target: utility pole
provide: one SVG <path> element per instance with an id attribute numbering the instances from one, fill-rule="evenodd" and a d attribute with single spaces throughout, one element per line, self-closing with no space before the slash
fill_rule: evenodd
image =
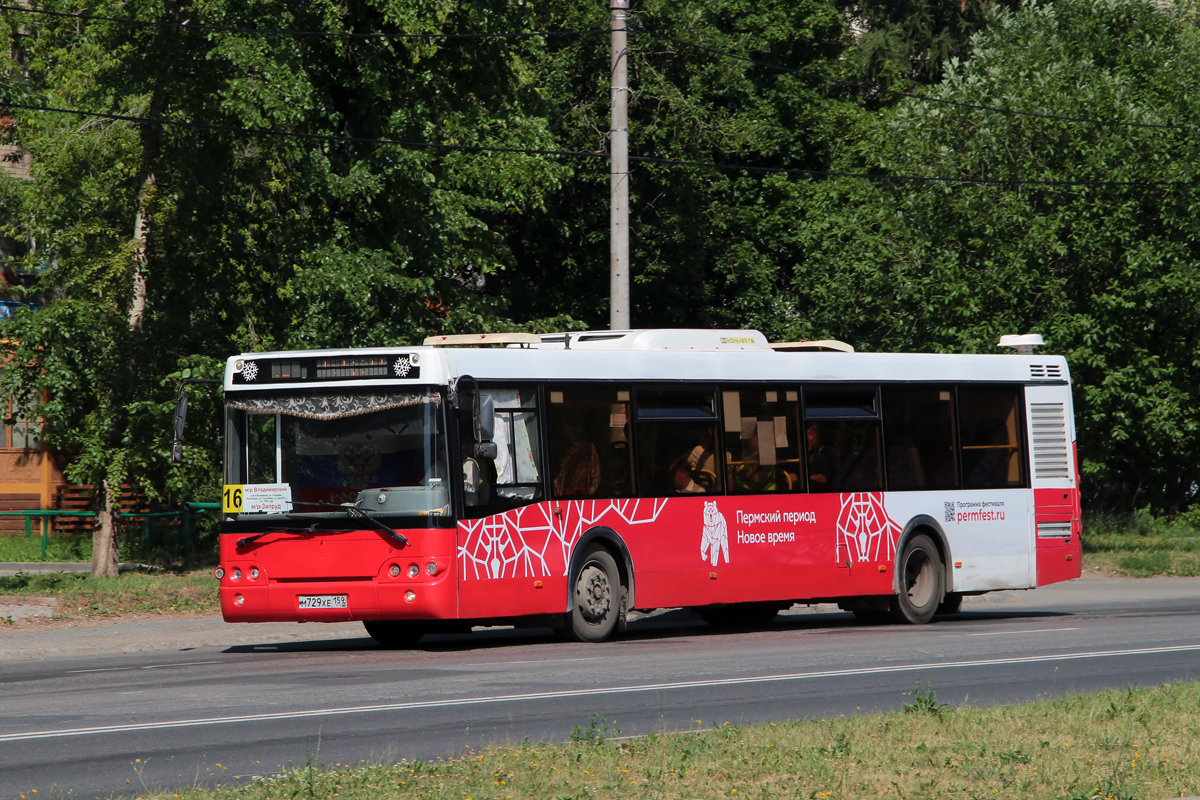
<path id="1" fill-rule="evenodd" d="M 611 64 L 610 187 L 610 329 L 621 330 L 630 329 L 629 195 L 627 45 L 627 29 L 629 0 L 610 0 L 611 26 Z"/>

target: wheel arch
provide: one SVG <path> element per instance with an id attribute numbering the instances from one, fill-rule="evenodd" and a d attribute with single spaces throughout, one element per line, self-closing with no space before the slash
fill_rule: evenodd
<path id="1" fill-rule="evenodd" d="M 567 589 L 564 608 L 569 612 L 574 601 L 571 577 L 579 566 L 583 553 L 590 544 L 599 543 L 607 549 L 616 561 L 621 580 L 628 592 L 628 609 L 635 609 L 635 585 L 633 564 L 627 545 L 616 531 L 606 526 L 595 526 L 584 533 L 573 547 L 567 569 Z"/>
<path id="2" fill-rule="evenodd" d="M 930 515 L 917 515 L 910 519 L 898 538 L 894 557 L 897 564 L 908 542 L 913 536 L 923 533 L 929 535 L 938 549 L 943 567 L 943 584 L 945 593 L 953 591 L 953 565 L 949 542 L 940 524 Z M 893 593 L 900 593 L 900 578 L 898 569 L 893 568 Z"/>

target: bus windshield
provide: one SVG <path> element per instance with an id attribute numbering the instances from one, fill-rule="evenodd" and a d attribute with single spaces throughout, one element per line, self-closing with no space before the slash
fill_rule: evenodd
<path id="1" fill-rule="evenodd" d="M 289 489 L 294 512 L 319 512 L 329 504 L 357 503 L 366 510 L 384 514 L 449 514 L 449 489 L 441 396 L 431 388 L 417 391 L 269 395 L 232 398 L 227 406 L 226 484 L 285 484 Z"/>

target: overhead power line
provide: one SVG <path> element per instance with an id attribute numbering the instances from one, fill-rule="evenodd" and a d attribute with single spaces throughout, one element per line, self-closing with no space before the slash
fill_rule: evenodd
<path id="1" fill-rule="evenodd" d="M 186 21 L 179 23 L 69 13 L 9 5 L 0 5 L 1 11 L 12 11 L 77 20 L 110 22 L 135 26 L 169 28 L 200 32 L 219 32 L 323 38 L 358 39 L 414 39 L 419 40 L 446 39 L 525 38 L 581 35 L 609 33 L 609 29 L 514 32 L 436 33 L 365 33 L 248 28 L 194 24 Z"/>
<path id="2" fill-rule="evenodd" d="M 1036 112 L 937 98 L 918 93 L 882 88 L 870 84 L 832 78 L 815 72 L 787 67 L 762 60 L 738 55 L 712 47 L 660 33 L 639 29 L 629 33 L 661 39 L 733 60 L 744 62 L 782 72 L 819 80 L 848 87 L 868 89 L 896 96 L 916 99 L 928 102 L 990 112 L 1075 123 L 1157 129 L 1187 130 L 1191 131 L 1200 130 L 1200 125 L 1149 123 L 1097 119 Z"/>
<path id="3" fill-rule="evenodd" d="M 160 119 L 10 103 L 7 107 L 25 110 L 58 113 L 76 116 L 117 121 L 283 138 L 295 138 L 336 143 L 368 144 L 456 152 L 482 152 L 590 159 L 608 160 L 609 153 L 599 152 L 473 145 L 456 145 L 416 141 L 308 133 Z M 958 177 L 945 177 L 846 172 L 704 162 L 631 155 L 629 161 L 656 165 L 701 168 L 728 171 L 798 175 L 815 178 L 847 178 L 880 181 L 905 181 L 929 183 L 974 185 L 1089 186 L 1097 187 L 1171 185 L 1165 182 L 1076 180 L 1001 179 Z"/>

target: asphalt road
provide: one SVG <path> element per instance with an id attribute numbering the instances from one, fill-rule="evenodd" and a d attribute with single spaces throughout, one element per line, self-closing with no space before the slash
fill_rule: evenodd
<path id="1" fill-rule="evenodd" d="M 198 783 L 231 783 L 312 759 L 327 764 L 382 758 L 434 758 L 506 741 L 567 739 L 575 725 L 587 727 L 593 717 L 620 734 L 896 709 L 915 686 L 931 687 L 942 702 L 982 705 L 1135 684 L 1146 686 L 1200 677 L 1200 579 L 1123 580 L 1086 579 L 1068 584 L 967 599 L 963 613 L 925 626 L 861 626 L 831 606 L 798 607 L 759 632 L 717 633 L 684 611 L 666 612 L 635 621 L 622 639 L 601 645 L 560 643 L 543 631 L 497 630 L 433 638 L 411 651 L 381 651 L 355 626 L 229 626 L 212 619 L 7 631 L 0 638 L 0 799 L 71 794 L 84 798 Z"/>

